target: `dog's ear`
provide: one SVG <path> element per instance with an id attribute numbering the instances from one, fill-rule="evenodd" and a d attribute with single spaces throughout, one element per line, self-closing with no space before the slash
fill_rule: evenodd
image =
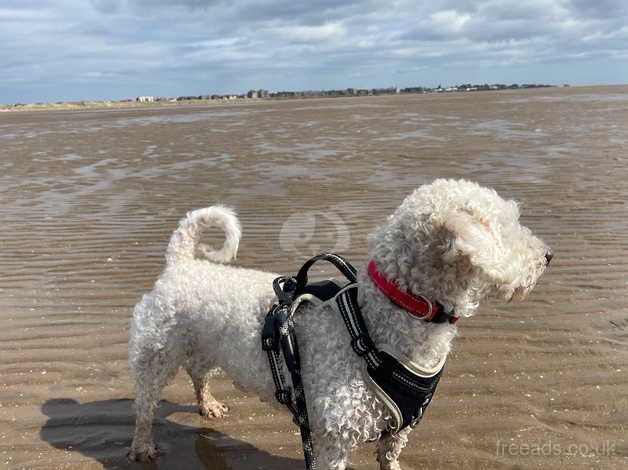
<path id="1" fill-rule="evenodd" d="M 500 241 L 498 236 L 488 222 L 477 218 L 467 211 L 457 210 L 445 217 L 444 226 L 448 240 L 448 247 L 444 254 L 444 261 L 448 263 L 454 263 L 462 257 L 467 259 L 474 265 L 489 271 L 495 265 L 499 255 Z"/>

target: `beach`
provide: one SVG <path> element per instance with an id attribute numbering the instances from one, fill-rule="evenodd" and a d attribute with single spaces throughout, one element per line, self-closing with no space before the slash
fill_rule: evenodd
<path id="1" fill-rule="evenodd" d="M 215 376 L 215 395 L 232 409 L 224 421 L 199 417 L 191 383 L 182 371 L 164 391 L 155 422 L 156 439 L 164 454 L 154 464 L 137 464 L 126 461 L 134 427 L 133 390 L 127 359 L 130 320 L 135 303 L 151 288 L 162 269 L 168 237 L 188 210 L 220 203 L 236 208 L 244 229 L 236 265 L 288 274 L 295 272 L 306 258 L 319 251 L 339 251 L 359 266 L 367 261 L 367 236 L 413 189 L 438 177 L 467 178 L 496 189 L 502 196 L 519 200 L 523 222 L 553 248 L 556 258 L 528 299 L 521 303 L 488 302 L 475 317 L 459 321 L 459 333 L 435 398 L 400 459 L 403 468 L 628 468 L 628 238 L 628 86 L 620 86 L 255 102 L 224 105 L 0 113 L 0 436 L 0 469 L 75 469 L 121 468 L 303 469 L 299 434 L 287 412 L 234 387 L 225 375 Z M 351 457 L 353 470 L 378 469 L 371 445 Z M 221 244 L 219 231 L 208 233 L 207 241 Z"/>

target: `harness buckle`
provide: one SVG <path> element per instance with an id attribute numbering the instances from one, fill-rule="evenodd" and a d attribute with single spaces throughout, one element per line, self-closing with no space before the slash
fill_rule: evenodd
<path id="1" fill-rule="evenodd" d="M 277 297 L 279 301 L 280 305 L 291 305 L 293 301 L 294 296 L 297 283 L 295 279 L 290 277 L 281 276 L 277 278 L 273 281 L 273 288 Z"/>
<path id="2" fill-rule="evenodd" d="M 361 357 L 371 352 L 373 352 L 376 348 L 374 343 L 368 334 L 362 332 L 357 336 L 352 339 L 351 345 L 356 354 Z"/>
<path id="3" fill-rule="evenodd" d="M 262 332 L 262 349 L 265 351 L 277 351 L 278 347 L 278 339 L 276 330 L 275 325 L 275 317 L 278 307 L 276 303 L 267 315 L 264 324 Z"/>
<path id="4" fill-rule="evenodd" d="M 291 393 L 290 389 L 280 389 L 276 390 L 275 396 L 277 400 L 280 404 L 286 405 L 290 403 L 291 401 Z"/>

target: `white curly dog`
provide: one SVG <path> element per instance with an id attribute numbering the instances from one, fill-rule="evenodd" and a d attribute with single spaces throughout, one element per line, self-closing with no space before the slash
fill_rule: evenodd
<path id="1" fill-rule="evenodd" d="M 235 257 L 242 230 L 233 211 L 220 205 L 190 212 L 172 235 L 166 254 L 166 267 L 154 287 L 135 307 L 131 331 L 129 359 L 136 386 L 136 429 L 129 457 L 138 460 L 153 459 L 157 452 L 152 436 L 153 411 L 161 390 L 183 365 L 193 381 L 201 415 L 222 418 L 228 409 L 211 395 L 210 384 L 211 368 L 221 367 L 240 388 L 255 392 L 264 400 L 275 403 L 275 387 L 260 337 L 264 317 L 275 298 L 271 283 L 277 274 L 223 265 Z M 472 315 L 482 300 L 492 294 L 508 301 L 522 298 L 531 291 L 553 256 L 548 246 L 519 223 L 518 204 L 501 198 L 495 191 L 469 181 L 439 179 L 414 191 L 369 238 L 369 254 L 383 274 L 402 290 L 437 301 L 463 319 Z M 378 438 L 377 457 L 382 469 L 399 469 L 398 457 L 408 438 L 410 427 L 396 434 L 385 433 L 392 414 L 367 384 L 362 359 L 351 350 L 350 337 L 341 317 L 329 306 L 304 305 L 296 317 L 296 329 L 302 360 L 302 373 L 316 458 L 321 469 L 345 469 L 349 453 L 361 444 Z M 365 323 L 375 344 L 393 345 L 397 354 L 428 370 L 440 362 L 449 352 L 458 327 L 448 323 L 433 324 L 411 317 L 385 297 L 372 282 L 363 266 L 357 274 Z M 199 231 L 208 225 L 222 228 L 227 238 L 222 249 L 214 250 L 198 243 Z M 196 259 L 195 250 L 201 250 L 207 259 Z"/>

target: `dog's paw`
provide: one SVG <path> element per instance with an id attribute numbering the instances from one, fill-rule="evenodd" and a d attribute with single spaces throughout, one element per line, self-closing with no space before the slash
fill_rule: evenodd
<path id="1" fill-rule="evenodd" d="M 380 456 L 377 456 L 377 461 L 379 462 L 380 466 L 380 470 L 402 470 L 402 469 L 397 459 L 393 460 L 389 460 L 389 457 L 387 456 L 382 459 Z"/>
<path id="2" fill-rule="evenodd" d="M 393 462 L 386 462 L 382 464 L 380 462 L 380 470 L 403 470 L 397 460 Z"/>
<path id="3" fill-rule="evenodd" d="M 132 461 L 141 462 L 149 462 L 155 459 L 159 453 L 158 449 L 155 445 L 151 443 L 151 444 L 142 445 L 138 446 L 133 446 L 127 455 L 128 459 Z"/>
<path id="4" fill-rule="evenodd" d="M 220 419 L 224 418 L 229 410 L 227 406 L 215 400 L 209 402 L 204 404 L 200 407 L 199 412 L 202 416 L 216 418 Z"/>

